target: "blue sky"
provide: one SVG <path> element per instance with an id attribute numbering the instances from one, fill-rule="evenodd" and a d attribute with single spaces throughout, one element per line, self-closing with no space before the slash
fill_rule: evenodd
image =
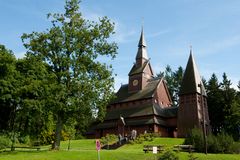
<path id="1" fill-rule="evenodd" d="M 113 38 L 118 44 L 119 48 L 117 58 L 109 62 L 113 64 L 115 74 L 117 74 L 115 88 L 118 89 L 121 84 L 127 83 L 128 79 L 128 74 L 135 60 L 135 56 L 137 52 L 137 46 L 140 35 L 142 22 L 144 25 L 144 29 L 147 45 L 148 55 L 151 59 L 150 62 L 155 73 L 162 72 L 168 63 L 175 71 L 179 65 L 185 68 L 189 54 L 189 46 L 193 45 L 193 52 L 200 74 L 208 80 L 212 73 L 216 73 L 220 82 L 225 71 L 235 87 L 240 79 L 240 4 L 240 0 L 173 0 L 169 1 L 165 0 L 83 0 L 80 5 L 80 9 L 84 17 L 91 20 L 97 20 L 98 17 L 107 16 L 116 23 L 116 33 Z M 33 31 L 44 31 L 51 26 L 46 17 L 46 13 L 60 12 L 64 11 L 65 0 L 0 0 L 0 43 L 5 45 L 15 53 L 16 57 L 23 57 L 25 51 L 20 38 L 23 33 L 30 33 Z"/>

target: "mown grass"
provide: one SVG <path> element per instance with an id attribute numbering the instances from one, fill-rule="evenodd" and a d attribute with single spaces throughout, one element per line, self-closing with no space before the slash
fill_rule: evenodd
<path id="1" fill-rule="evenodd" d="M 97 152 L 95 148 L 95 141 L 92 139 L 88 140 L 77 140 L 71 141 L 71 146 L 70 151 L 67 150 L 68 146 L 68 141 L 61 142 L 61 151 L 49 151 L 50 146 L 45 146 L 41 147 L 41 151 L 26 151 L 4 152 L 0 153 L 0 160 L 97 160 Z M 145 142 L 142 144 L 138 144 L 130 145 L 132 144 L 125 145 L 115 150 L 101 150 L 100 153 L 101 160 L 155 160 L 157 155 L 150 153 L 145 154 L 142 149 L 143 149 L 143 145 L 149 144 L 154 145 L 154 144 L 158 145 L 160 144 L 165 146 L 165 148 L 169 148 L 171 149 L 174 145 L 178 144 L 182 144 L 183 139 L 170 138 L 157 138 L 150 142 Z M 240 155 L 234 154 L 210 154 L 206 155 L 201 153 L 193 153 L 194 157 L 198 157 L 198 160 L 240 160 Z M 189 153 L 185 152 L 181 152 L 176 154 L 178 154 L 181 160 L 188 159 Z"/>

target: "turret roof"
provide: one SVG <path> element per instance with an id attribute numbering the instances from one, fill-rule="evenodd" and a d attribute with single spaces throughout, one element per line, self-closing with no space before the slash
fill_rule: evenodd
<path id="1" fill-rule="evenodd" d="M 146 43 L 144 36 L 144 32 L 142 27 L 142 29 L 140 39 L 138 45 L 138 51 L 136 57 L 136 59 L 143 58 L 147 60 L 148 58 L 146 47 L 147 46 Z"/>
<path id="2" fill-rule="evenodd" d="M 206 92 L 203 84 L 199 73 L 197 67 L 197 66 L 193 57 L 192 50 L 190 50 L 190 54 L 186 68 L 183 78 L 180 90 L 180 95 L 187 94 L 195 93 L 203 94 L 205 96 L 206 96 Z M 202 86 L 202 93 L 201 92 L 200 86 L 201 88 Z"/>

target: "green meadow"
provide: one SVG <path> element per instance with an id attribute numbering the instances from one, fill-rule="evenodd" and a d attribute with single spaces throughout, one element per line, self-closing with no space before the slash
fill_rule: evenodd
<path id="1" fill-rule="evenodd" d="M 97 152 L 95 148 L 95 140 L 91 139 L 86 139 L 82 140 L 77 140 L 71 141 L 71 147 L 69 151 L 67 150 L 68 146 L 68 140 L 61 143 L 61 151 L 49 151 L 50 146 L 42 146 L 40 151 L 28 150 L 17 150 L 13 152 L 9 152 L 8 150 L 0 152 L 0 160 L 97 160 L 98 158 Z M 115 150 L 100 150 L 100 159 L 103 160 L 156 160 L 156 157 L 161 155 L 160 154 L 156 155 L 151 153 L 143 153 L 143 145 L 149 144 L 154 145 L 154 144 L 159 145 L 164 145 L 166 149 L 172 149 L 173 145 L 182 144 L 184 139 L 172 138 L 155 138 L 154 141 L 149 142 L 145 142 L 142 144 L 133 144 L 135 145 L 129 144 L 125 145 Z M 240 155 L 234 154 L 207 154 L 207 155 L 200 153 L 193 153 L 194 157 L 196 157 L 200 160 L 240 160 Z M 189 159 L 189 153 L 185 152 L 180 152 L 176 154 L 178 154 L 180 159 L 181 160 Z"/>

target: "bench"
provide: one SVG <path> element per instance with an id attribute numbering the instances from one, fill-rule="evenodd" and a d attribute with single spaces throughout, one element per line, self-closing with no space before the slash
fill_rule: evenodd
<path id="1" fill-rule="evenodd" d="M 143 147 L 143 151 L 146 153 L 150 152 L 148 151 L 153 151 L 153 147 L 157 147 L 157 151 L 158 153 L 164 150 L 163 147 L 165 146 L 161 145 L 157 145 L 159 146 L 153 145 L 144 145 Z"/>
<path id="2" fill-rule="evenodd" d="M 19 148 L 20 149 L 30 149 L 35 150 L 35 148 L 38 152 L 40 149 L 40 147 L 35 146 L 37 147 L 29 147 L 23 146 L 21 147 L 13 147 L 13 151 L 14 150 Z M 11 147 L 8 148 L 12 149 Z"/>
<path id="3" fill-rule="evenodd" d="M 174 150 L 177 151 L 186 151 L 190 153 L 191 152 L 195 151 L 195 147 L 192 145 L 174 145 Z"/>

